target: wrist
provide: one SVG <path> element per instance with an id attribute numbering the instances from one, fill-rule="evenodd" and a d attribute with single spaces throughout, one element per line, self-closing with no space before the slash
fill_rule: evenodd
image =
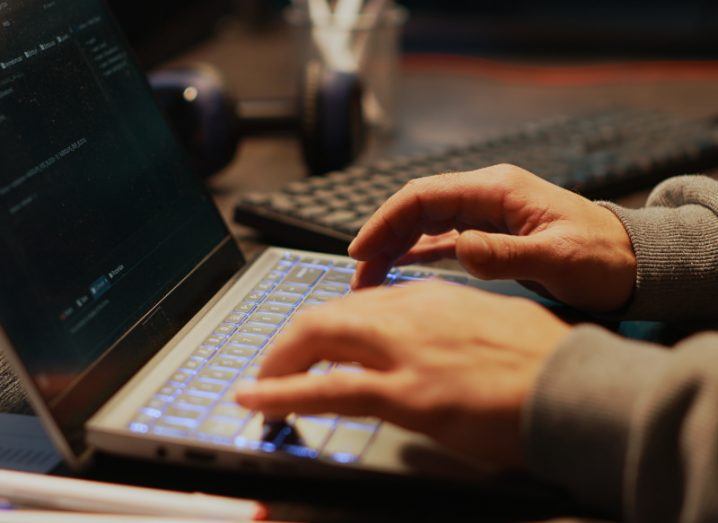
<path id="1" fill-rule="evenodd" d="M 610 312 L 619 310 L 625 307 L 630 301 L 635 289 L 637 274 L 637 259 L 631 239 L 624 225 L 617 215 L 608 207 L 599 204 L 603 219 L 600 229 L 605 247 L 604 253 L 608 274 L 607 288 L 614 289 L 607 301 L 604 312 Z"/>

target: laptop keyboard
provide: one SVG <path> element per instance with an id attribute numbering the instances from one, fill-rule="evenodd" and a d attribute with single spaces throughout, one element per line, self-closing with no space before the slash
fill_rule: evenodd
<path id="1" fill-rule="evenodd" d="M 261 415 L 243 408 L 234 401 L 234 390 L 239 383 L 256 380 L 266 350 L 275 336 L 295 313 L 348 294 L 355 267 L 354 262 L 285 253 L 283 257 L 216 328 L 136 415 L 129 425 L 130 431 L 184 439 L 194 439 L 211 443 L 267 452 L 280 451 L 306 458 L 323 458 L 343 463 L 358 461 L 371 442 L 381 422 L 373 418 L 352 418 L 332 415 L 320 416 L 291 416 L 284 422 L 265 423 Z M 398 285 L 435 276 L 431 271 L 393 269 L 387 278 L 386 285 Z M 362 372 L 360 366 L 320 362 L 309 371 L 315 374 Z M 469 279 L 460 275 L 440 274 L 441 278 L 459 284 L 468 283 Z"/>

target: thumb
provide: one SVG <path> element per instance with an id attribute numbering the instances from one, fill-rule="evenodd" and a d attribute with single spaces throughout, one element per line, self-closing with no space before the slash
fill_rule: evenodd
<path id="1" fill-rule="evenodd" d="M 457 258 L 464 268 L 475 276 L 482 279 L 516 279 L 541 280 L 540 276 L 549 264 L 546 242 L 541 240 L 540 235 L 522 236 L 517 236 L 484 232 L 475 230 L 462 232 L 456 243 L 456 254 Z"/>

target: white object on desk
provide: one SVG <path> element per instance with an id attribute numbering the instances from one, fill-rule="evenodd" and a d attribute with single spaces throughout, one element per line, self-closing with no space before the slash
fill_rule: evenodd
<path id="1" fill-rule="evenodd" d="M 67 512 L 29 511 L 0 511 L 0 523 L 205 523 L 218 520 L 209 520 L 205 518 L 199 519 L 191 518 L 139 516 L 114 515 L 102 514 L 86 514 Z"/>
<path id="2" fill-rule="evenodd" d="M 190 494 L 152 489 L 108 484 L 97 482 L 9 471 L 0 471 L 0 496 L 14 504 L 89 513 L 102 513 L 122 515 L 131 515 L 209 519 L 229 521 L 248 521 L 265 519 L 267 515 L 266 508 L 258 502 L 246 500 L 240 500 L 197 493 Z"/>

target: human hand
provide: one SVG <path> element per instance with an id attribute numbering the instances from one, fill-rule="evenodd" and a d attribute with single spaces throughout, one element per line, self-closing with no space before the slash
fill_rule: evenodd
<path id="1" fill-rule="evenodd" d="M 310 414 L 329 412 L 351 416 L 375 416 L 408 429 L 426 434 L 449 448 L 482 461 L 505 467 L 519 467 L 523 463 L 520 435 L 521 410 L 545 359 L 551 354 L 570 327 L 536 303 L 439 282 L 424 282 L 401 287 L 364 290 L 298 315 L 268 352 L 257 383 L 239 389 L 236 398 L 245 407 L 263 412 L 270 417 L 280 417 L 292 412 Z M 325 375 L 303 373 L 318 362 L 326 360 L 337 362 L 358 362 L 365 368 L 364 372 L 335 372 Z"/>
<path id="2" fill-rule="evenodd" d="M 363 227 L 349 249 L 349 255 L 360 261 L 353 285 L 355 289 L 381 284 L 391 266 L 397 264 L 432 261 L 446 257 L 456 257 L 467 271 L 482 279 L 517 279 L 532 289 L 575 307 L 596 312 L 607 312 L 619 309 L 630 300 L 636 277 L 636 258 L 628 235 L 619 219 L 610 211 L 574 193 L 559 187 L 515 166 L 497 165 L 471 172 L 445 174 L 414 180 L 390 198 Z"/>

